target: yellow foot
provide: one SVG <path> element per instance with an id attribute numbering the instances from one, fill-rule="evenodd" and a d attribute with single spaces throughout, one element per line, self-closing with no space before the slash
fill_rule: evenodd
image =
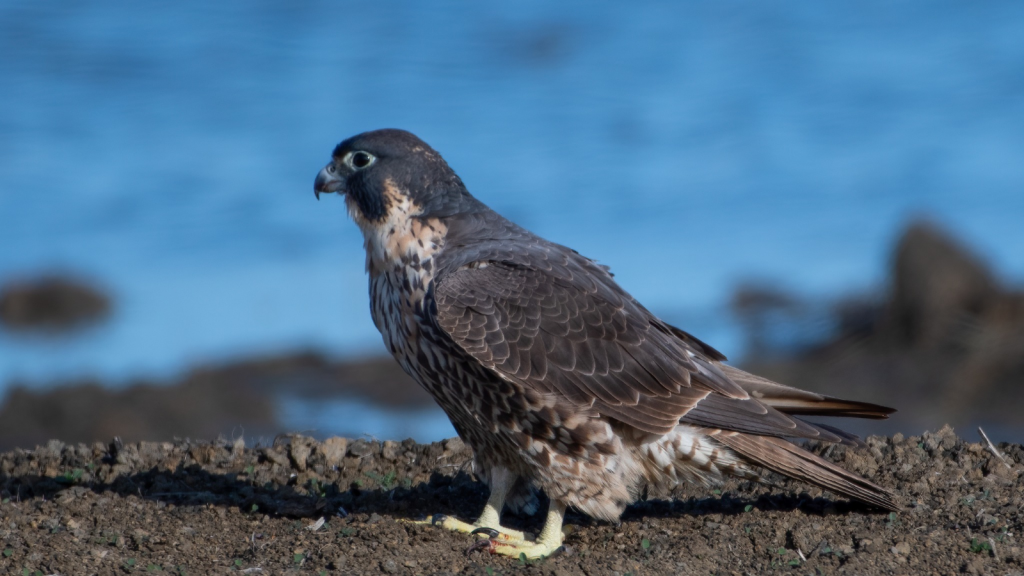
<path id="1" fill-rule="evenodd" d="M 535 542 L 523 540 L 515 541 L 503 540 L 499 538 L 492 538 L 474 545 L 470 550 L 486 547 L 492 553 L 528 560 L 540 559 L 558 555 L 566 550 L 562 545 L 564 538 L 570 531 L 563 527 L 564 505 L 553 501 L 548 512 L 548 516 L 543 529 Z"/>
<path id="2" fill-rule="evenodd" d="M 526 542 L 526 537 L 523 532 L 499 526 L 484 526 L 477 524 L 470 524 L 443 514 L 436 514 L 421 521 L 403 521 L 410 524 L 439 526 L 454 531 L 469 534 L 476 535 L 480 538 L 501 542 Z"/>
<path id="3" fill-rule="evenodd" d="M 550 542 L 546 542 L 542 540 L 535 542 L 522 541 L 518 542 L 513 542 L 497 540 L 492 539 L 487 542 L 489 551 L 494 554 L 498 554 L 520 559 L 532 560 L 541 559 L 559 555 L 565 551 L 565 547 L 561 543 L 561 538 Z"/>

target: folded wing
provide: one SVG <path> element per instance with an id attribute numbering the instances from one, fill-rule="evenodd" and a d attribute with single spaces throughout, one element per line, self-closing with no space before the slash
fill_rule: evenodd
<path id="1" fill-rule="evenodd" d="M 784 386 L 720 363 L 722 355 L 694 337 L 659 320 L 623 291 L 603 268 L 569 250 L 553 245 L 510 259 L 477 260 L 439 277 L 434 290 L 440 328 L 468 353 L 501 376 L 547 394 L 554 394 L 580 408 L 589 408 L 639 430 L 664 435 L 681 422 L 705 427 L 779 437 L 809 438 L 835 442 L 856 443 L 855 437 L 830 427 L 804 422 L 795 415 L 828 415 L 882 418 L 893 410 L 870 404 L 845 401 Z"/>

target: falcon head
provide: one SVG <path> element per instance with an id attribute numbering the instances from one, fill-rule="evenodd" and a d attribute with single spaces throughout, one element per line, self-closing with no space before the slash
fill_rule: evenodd
<path id="1" fill-rule="evenodd" d="M 314 185 L 315 194 L 338 192 L 345 195 L 351 215 L 362 228 L 380 226 L 392 219 L 398 209 L 407 216 L 426 217 L 444 217 L 481 206 L 468 192 L 460 179 L 435 150 L 410 132 L 394 129 L 384 129 L 358 134 L 338 144 L 333 152 L 331 161 L 317 175 Z"/>

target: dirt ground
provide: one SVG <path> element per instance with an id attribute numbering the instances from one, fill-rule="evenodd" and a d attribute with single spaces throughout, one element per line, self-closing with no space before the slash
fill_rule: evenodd
<path id="1" fill-rule="evenodd" d="M 714 491 L 682 486 L 670 495 L 652 495 L 629 508 L 618 527 L 570 513 L 566 522 L 572 526 L 565 555 L 532 564 L 468 549 L 472 537 L 400 521 L 440 512 L 471 520 L 480 511 L 487 494 L 473 479 L 468 451 L 458 438 L 429 445 L 332 438 L 320 443 L 305 437 L 281 438 L 272 446 L 246 448 L 243 441 L 73 445 L 53 441 L 32 451 L 17 449 L 0 456 L 0 573 L 21 575 L 149 573 L 196 574 L 552 574 L 763 574 L 769 572 L 801 574 L 1024 574 L 1020 534 L 1024 528 L 1024 448 L 1002 443 L 1005 465 L 982 444 L 965 442 L 947 428 L 921 437 L 870 437 L 867 448 L 814 447 L 832 460 L 895 490 L 905 509 L 892 515 L 849 503 L 815 489 L 778 480 L 773 487 L 733 481 Z M 541 517 L 509 518 L 508 524 L 534 532 L 541 526 Z"/>

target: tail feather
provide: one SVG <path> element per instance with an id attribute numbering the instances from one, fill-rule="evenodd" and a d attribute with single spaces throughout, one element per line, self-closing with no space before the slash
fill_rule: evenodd
<path id="1" fill-rule="evenodd" d="M 857 475 L 847 471 L 783 439 L 769 436 L 760 436 L 720 430 L 706 432 L 711 436 L 752 463 L 783 475 L 810 483 L 856 500 L 888 510 L 895 511 L 900 509 L 893 493 Z"/>
<path id="2" fill-rule="evenodd" d="M 813 415 L 851 417 L 874 419 L 886 419 L 895 409 L 865 402 L 846 400 L 787 386 L 728 365 L 722 364 L 718 366 L 725 375 L 752 396 L 757 398 L 760 402 L 788 415 Z"/>

